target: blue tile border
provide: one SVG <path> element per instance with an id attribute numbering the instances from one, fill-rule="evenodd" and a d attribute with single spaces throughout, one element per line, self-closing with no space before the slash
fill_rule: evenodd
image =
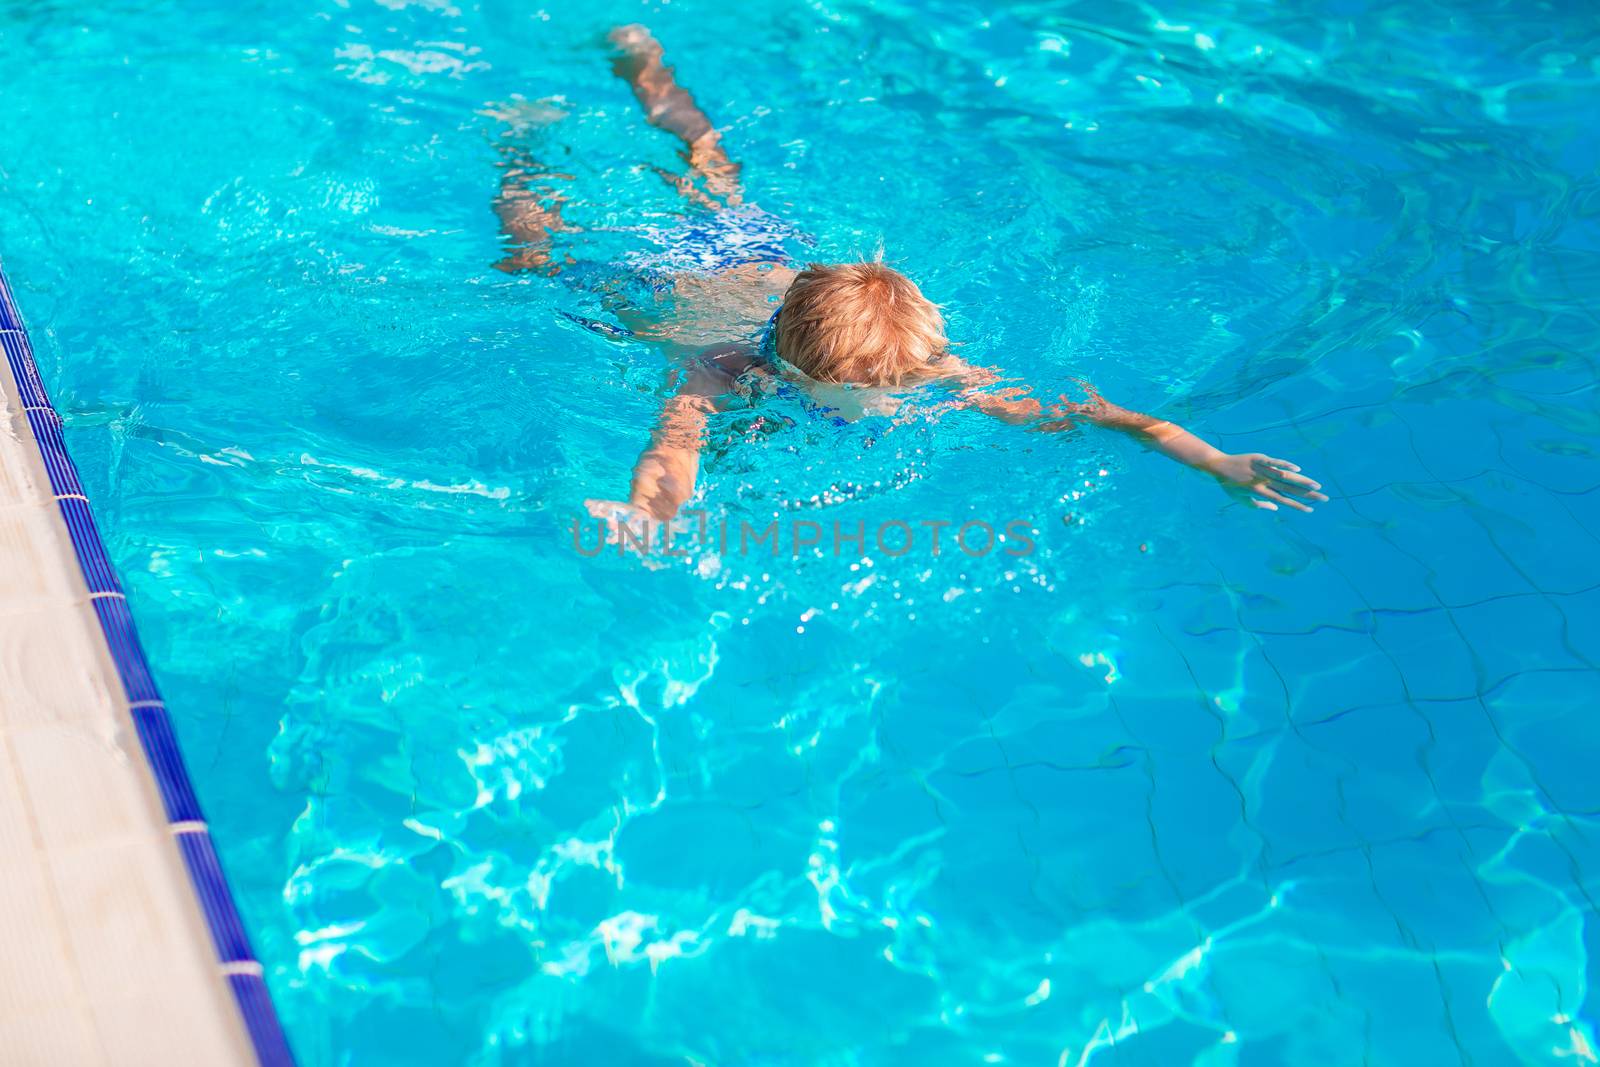
<path id="1" fill-rule="evenodd" d="M 138 640 L 125 598 L 120 594 L 93 597 L 92 604 L 130 703 L 142 705 L 152 704 L 160 707 L 161 699 Z M 147 753 L 153 768 L 158 768 L 157 752 L 147 748 Z M 177 760 L 177 773 L 186 787 L 188 777 Z M 169 783 L 158 778 L 158 784 L 165 790 Z"/>
<path id="2" fill-rule="evenodd" d="M 281 1049 L 282 1062 L 287 1062 L 288 1052 L 280 1025 L 263 978 L 260 974 L 239 973 L 229 975 L 228 981 L 243 1014 L 247 1030 L 256 1049 L 266 1063 L 264 1049 L 275 1048 Z"/>
<path id="3" fill-rule="evenodd" d="M 91 601 L 129 703 L 129 711 L 212 938 L 217 958 L 242 1016 L 257 1059 L 263 1067 L 293 1067 L 294 1060 L 219 861 L 182 758 L 169 716 L 157 689 L 120 584 L 106 554 L 61 431 L 63 422 L 49 401 L 7 279 L 0 268 L 0 346 L 17 387 L 66 528 L 91 595 Z"/>
<path id="4" fill-rule="evenodd" d="M 20 326 L 8 326 L 7 310 L 10 298 L 8 290 L 0 274 L 0 289 L 4 290 L 5 295 L 0 295 L 0 346 L 4 351 L 25 408 L 43 407 L 53 413 L 40 381 L 27 337 Z"/>

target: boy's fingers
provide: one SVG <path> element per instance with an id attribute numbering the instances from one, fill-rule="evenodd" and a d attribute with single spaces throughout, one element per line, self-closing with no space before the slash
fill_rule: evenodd
<path id="1" fill-rule="evenodd" d="M 1277 486 L 1300 495 L 1305 495 L 1320 489 L 1322 484 L 1306 476 L 1285 472 L 1281 472 L 1271 476 L 1270 480 Z"/>
<path id="2" fill-rule="evenodd" d="M 1252 506 L 1260 509 L 1274 511 L 1278 510 L 1277 505 L 1266 500 L 1256 498 L 1251 501 Z"/>
<path id="3" fill-rule="evenodd" d="M 1270 468 L 1274 471 L 1300 472 L 1301 468 L 1289 461 L 1268 456 L 1261 456 L 1254 464 L 1259 467 L 1264 466 Z"/>
<path id="4" fill-rule="evenodd" d="M 1313 509 L 1297 500 L 1285 496 L 1269 486 L 1262 485 L 1255 489 L 1258 495 L 1305 512 L 1309 512 Z"/>

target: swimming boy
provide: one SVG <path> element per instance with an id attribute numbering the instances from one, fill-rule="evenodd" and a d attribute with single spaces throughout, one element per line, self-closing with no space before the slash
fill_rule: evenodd
<path id="1" fill-rule="evenodd" d="M 613 30 L 614 70 L 631 85 L 650 123 L 679 137 L 689 169 L 687 176 L 662 175 L 707 213 L 680 234 L 679 248 L 654 269 L 669 272 L 676 315 L 669 320 L 653 318 L 637 307 L 617 309 L 632 333 L 662 342 L 681 356 L 674 394 L 664 405 L 649 443 L 634 465 L 627 501 L 588 500 L 595 516 L 616 521 L 670 521 L 693 494 L 707 417 L 734 403 L 745 405 L 758 379 L 795 384 L 836 419 L 893 411 L 905 389 L 937 383 L 952 392 L 958 404 L 1033 430 L 1058 431 L 1086 422 L 1124 432 L 1156 451 L 1213 476 L 1224 488 L 1258 508 L 1312 510 L 1306 501 L 1326 501 L 1319 484 L 1290 462 L 1258 453 L 1226 454 L 1169 421 L 1117 407 L 1085 384 L 1088 400 L 1045 406 L 992 370 L 970 366 L 949 353 L 941 314 L 910 279 L 878 261 L 812 266 L 797 272 L 787 264 L 782 242 L 792 233 L 782 222 L 744 202 L 739 165 L 730 160 L 708 118 L 662 60 L 662 48 L 643 26 Z M 565 229 L 559 213 L 561 195 L 552 187 L 534 188 L 537 179 L 566 179 L 523 163 L 509 166 L 495 205 L 513 249 L 500 268 L 558 273 L 568 265 L 551 255 L 552 233 Z M 768 319 L 773 297 L 782 300 Z"/>

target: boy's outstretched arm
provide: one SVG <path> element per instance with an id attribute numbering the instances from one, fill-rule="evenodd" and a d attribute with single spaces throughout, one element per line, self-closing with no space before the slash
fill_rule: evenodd
<path id="1" fill-rule="evenodd" d="M 1227 454 L 1179 425 L 1109 403 L 1085 383 L 1089 399 L 1081 403 L 1064 400 L 1055 413 L 1067 417 L 1042 424 L 1040 430 L 1069 430 L 1077 419 L 1124 432 L 1164 455 L 1212 475 L 1225 489 L 1258 508 L 1276 511 L 1281 504 L 1307 513 L 1313 510 L 1304 500 L 1324 502 L 1330 498 L 1320 492 L 1321 484 L 1302 474 L 1296 464 L 1259 453 Z"/>
<path id="2" fill-rule="evenodd" d="M 648 444 L 633 468 L 629 497 L 625 502 L 593 499 L 584 502 L 590 513 L 601 519 L 625 518 L 630 514 L 650 520 L 670 521 L 693 494 L 707 417 L 718 409 L 718 400 L 731 391 L 737 377 L 753 363 L 745 346 L 727 345 L 708 349 L 678 373 L 677 389 L 663 406 Z"/>
<path id="3" fill-rule="evenodd" d="M 1092 386 L 1082 382 L 1089 399 L 1081 403 L 1066 400 L 1047 413 L 1057 417 L 1039 422 L 1047 412 L 1023 387 L 991 388 L 1001 379 L 990 369 L 963 367 L 954 375 L 962 401 L 992 416 L 1014 424 L 1029 424 L 1041 431 L 1072 430 L 1080 420 L 1123 432 L 1162 454 L 1213 476 L 1226 490 L 1258 508 L 1276 511 L 1281 504 L 1309 513 L 1312 509 L 1305 501 L 1327 501 L 1319 483 L 1301 473 L 1297 465 L 1259 453 L 1227 454 L 1175 423 L 1120 407 L 1104 399 Z"/>

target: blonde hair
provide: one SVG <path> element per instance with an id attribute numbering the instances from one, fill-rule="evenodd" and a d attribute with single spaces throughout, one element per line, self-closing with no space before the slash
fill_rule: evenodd
<path id="1" fill-rule="evenodd" d="M 877 261 L 835 265 L 812 264 L 796 276 L 786 293 L 775 324 L 775 349 L 781 358 L 818 382 L 898 386 L 909 380 L 938 374 L 932 365 L 945 352 L 947 344 L 941 312 L 905 275 Z"/>

